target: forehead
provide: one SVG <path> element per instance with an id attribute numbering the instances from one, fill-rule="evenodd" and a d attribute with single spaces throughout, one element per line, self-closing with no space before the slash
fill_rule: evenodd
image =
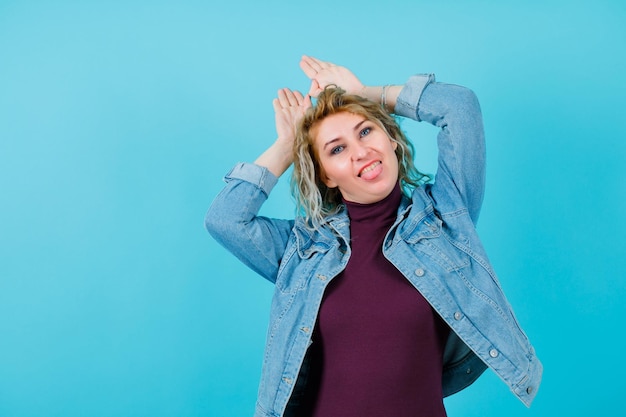
<path id="1" fill-rule="evenodd" d="M 331 140 L 354 131 L 355 127 L 365 120 L 367 118 L 358 114 L 346 112 L 340 112 L 328 116 L 317 123 L 311 131 L 314 142 L 319 143 L 327 140 Z"/>

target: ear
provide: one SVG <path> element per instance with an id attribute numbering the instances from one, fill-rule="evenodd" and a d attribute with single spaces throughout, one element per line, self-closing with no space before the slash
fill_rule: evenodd
<path id="1" fill-rule="evenodd" d="M 394 139 L 393 141 L 390 137 L 390 140 L 392 144 L 393 149 L 395 152 L 396 148 L 397 150 L 398 144 Z"/>

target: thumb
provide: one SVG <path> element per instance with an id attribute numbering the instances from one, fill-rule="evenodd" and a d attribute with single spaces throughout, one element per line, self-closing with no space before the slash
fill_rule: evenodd
<path id="1" fill-rule="evenodd" d="M 311 95 L 309 94 L 307 94 L 304 99 L 302 105 L 302 106 L 305 111 L 311 107 L 312 107 Z"/>
<path id="2" fill-rule="evenodd" d="M 317 96 L 321 91 L 321 89 L 319 84 L 316 79 L 312 79 L 310 89 L 308 95 L 313 97 L 317 97 Z"/>

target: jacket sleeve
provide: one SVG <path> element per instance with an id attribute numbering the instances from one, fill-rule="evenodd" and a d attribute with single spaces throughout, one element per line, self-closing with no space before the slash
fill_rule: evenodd
<path id="1" fill-rule="evenodd" d="M 293 220 L 284 220 L 272 219 L 258 215 L 259 210 L 278 180 L 270 171 L 257 165 L 246 163 L 238 163 L 224 178 L 226 185 L 213 201 L 205 217 L 205 226 L 209 233 L 223 246 L 253 270 L 275 284 L 278 268 L 294 224 Z"/>
<path id="2" fill-rule="evenodd" d="M 434 75 L 417 75 L 411 77 L 401 92 L 396 104 L 396 114 L 432 124 L 440 129 L 437 137 L 438 145 L 438 166 L 431 192 L 439 211 L 444 215 L 458 212 L 466 208 L 475 225 L 478 219 L 483 199 L 485 184 L 485 147 L 484 132 L 481 111 L 477 98 L 471 90 L 461 86 L 434 82 Z"/>

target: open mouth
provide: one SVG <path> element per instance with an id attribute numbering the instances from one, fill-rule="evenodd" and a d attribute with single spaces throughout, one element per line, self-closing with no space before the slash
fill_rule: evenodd
<path id="1" fill-rule="evenodd" d="M 372 163 L 363 168 L 358 174 L 358 177 L 367 176 L 367 174 L 371 172 L 383 163 L 380 161 L 376 161 Z"/>

